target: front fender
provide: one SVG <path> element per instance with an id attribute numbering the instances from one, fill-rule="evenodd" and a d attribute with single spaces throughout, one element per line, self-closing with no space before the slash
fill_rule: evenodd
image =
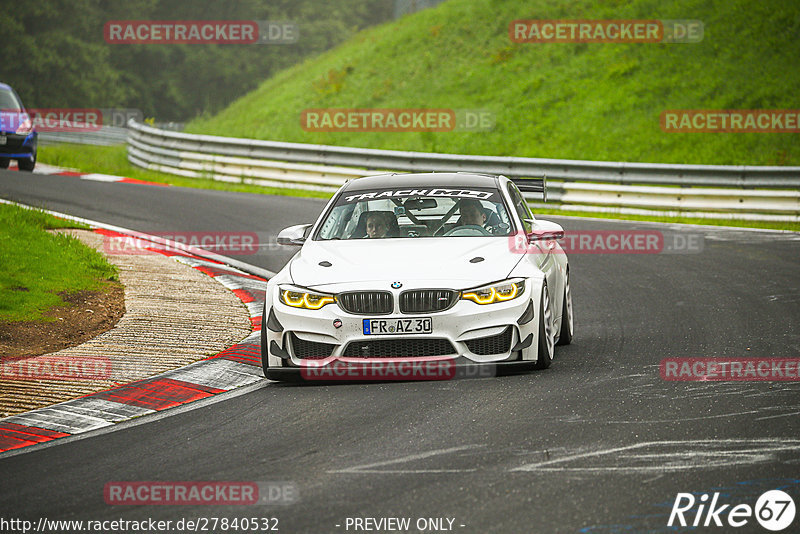
<path id="1" fill-rule="evenodd" d="M 520 341 L 526 346 L 522 349 L 521 359 L 528 361 L 536 361 L 538 357 L 539 327 L 540 315 L 540 305 L 543 289 L 546 283 L 545 277 L 539 272 L 539 276 L 527 279 L 527 282 L 530 286 L 529 305 L 533 313 L 529 320 L 523 324 L 518 324 L 520 336 Z M 530 335 L 530 343 L 527 342 Z"/>

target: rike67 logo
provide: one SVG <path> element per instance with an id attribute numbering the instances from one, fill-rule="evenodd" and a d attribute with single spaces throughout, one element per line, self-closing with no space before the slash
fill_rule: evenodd
<path id="1" fill-rule="evenodd" d="M 707 527 L 711 526 L 740 528 L 751 522 L 754 517 L 762 527 L 771 531 L 782 531 L 791 525 L 796 514 L 795 504 L 791 496 L 781 490 L 771 490 L 760 495 L 753 508 L 747 504 L 739 504 L 735 505 L 719 503 L 720 493 L 716 492 L 711 495 L 704 493 L 697 498 L 695 494 L 687 493 L 678 493 L 673 505 L 667 525 L 668 527 L 678 526 Z"/>

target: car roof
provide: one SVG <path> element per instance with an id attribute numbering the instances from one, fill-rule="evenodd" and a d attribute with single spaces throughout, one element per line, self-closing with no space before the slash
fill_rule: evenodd
<path id="1" fill-rule="evenodd" d="M 446 173 L 417 173 L 401 174 L 391 173 L 364 177 L 349 181 L 341 191 L 358 191 L 402 187 L 406 188 L 455 187 L 471 187 L 498 188 L 497 176 L 487 174 L 469 173 Z"/>
<path id="2" fill-rule="evenodd" d="M 4 89 L 11 90 L 11 87 L 8 85 L 4 83 L 0 82 L 0 89 Z"/>

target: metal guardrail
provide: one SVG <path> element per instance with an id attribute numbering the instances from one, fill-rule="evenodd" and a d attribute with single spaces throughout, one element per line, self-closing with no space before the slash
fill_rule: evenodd
<path id="1" fill-rule="evenodd" d="M 108 126 L 104 126 L 98 130 L 93 131 L 59 132 L 39 131 L 39 142 L 43 144 L 72 143 L 104 146 L 119 145 L 126 143 L 128 135 L 128 128 Z"/>
<path id="2" fill-rule="evenodd" d="M 800 167 L 772 167 L 656 164 L 463 155 L 397 151 L 279 142 L 190 134 L 157 129 L 131 121 L 129 125 L 128 158 L 132 163 L 146 168 L 179 175 L 241 183 L 333 191 L 347 180 L 388 171 L 450 172 L 465 171 L 501 174 L 511 177 L 534 177 L 546 175 L 548 179 L 548 208 L 551 201 L 566 209 L 625 212 L 629 210 L 646 210 L 653 214 L 679 214 L 705 217 L 800 221 Z"/>

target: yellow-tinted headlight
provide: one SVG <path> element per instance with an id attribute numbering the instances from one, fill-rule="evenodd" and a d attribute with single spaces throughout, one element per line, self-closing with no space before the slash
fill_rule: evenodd
<path id="1" fill-rule="evenodd" d="M 319 294 L 297 290 L 280 288 L 280 301 L 290 307 L 314 310 L 319 309 L 328 304 L 335 302 L 335 298 L 330 295 Z"/>
<path id="2" fill-rule="evenodd" d="M 472 301 L 478 304 L 483 305 L 512 300 L 523 294 L 524 290 L 524 281 L 516 281 L 514 282 L 507 282 L 463 292 L 461 298 Z"/>

